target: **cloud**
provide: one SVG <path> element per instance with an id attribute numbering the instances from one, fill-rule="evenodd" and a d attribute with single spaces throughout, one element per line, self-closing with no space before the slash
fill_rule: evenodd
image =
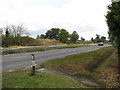
<path id="1" fill-rule="evenodd" d="M 21 22 L 26 24 L 28 28 L 29 32 L 31 32 L 32 36 L 34 37 L 38 34 L 44 33 L 48 30 L 55 27 L 60 28 L 64 28 L 71 33 L 75 30 L 76 31 L 79 33 L 80 37 L 82 36 L 83 37 L 90 40 L 92 38 L 90 37 L 95 37 L 95 34 L 99 34 L 101 35 L 108 36 L 107 33 L 107 31 L 108 29 L 106 24 L 104 15 L 106 15 L 107 11 L 107 10 L 106 6 L 111 3 L 110 2 L 109 0 L 1 0 L 0 3 L 0 22 L 1 26 L 0 27 L 4 26 L 6 23 L 11 24 L 21 23 Z M 38 32 L 40 33 L 32 33 L 34 32 Z"/>
<path id="2" fill-rule="evenodd" d="M 41 6 L 45 5 L 53 7 L 58 8 L 62 7 L 71 1 L 72 0 L 49 0 L 51 1 L 47 0 L 34 0 L 36 1 L 32 0 L 25 0 L 25 4 L 29 6 L 40 6 L 41 4 Z"/>

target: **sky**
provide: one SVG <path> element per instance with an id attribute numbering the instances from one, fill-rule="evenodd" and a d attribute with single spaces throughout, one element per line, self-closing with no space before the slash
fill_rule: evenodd
<path id="1" fill-rule="evenodd" d="M 84 37 L 86 40 L 90 40 L 92 36 L 93 37 L 95 38 L 96 34 L 100 34 L 99 35 L 108 37 L 108 28 L 105 20 L 106 20 L 105 16 L 107 13 L 107 7 L 110 3 L 111 5 L 111 0 L 0 0 L 0 28 L 6 27 L 4 26 L 8 24 L 12 24 L 16 25 L 20 23 L 22 23 L 26 26 L 28 31 L 31 35 L 30 36 L 35 38 L 38 34 L 43 34 L 45 33 L 52 28 L 63 28 L 67 30 L 70 34 L 74 31 L 77 31 L 80 37 Z"/>

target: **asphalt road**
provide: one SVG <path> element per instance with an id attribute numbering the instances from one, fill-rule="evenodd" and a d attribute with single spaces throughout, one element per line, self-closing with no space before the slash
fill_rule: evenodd
<path id="1" fill-rule="evenodd" d="M 62 49 L 50 50 L 46 51 L 34 52 L 36 64 L 40 64 L 41 63 L 47 61 L 51 59 L 60 58 L 66 56 L 80 53 L 92 51 L 105 47 L 109 47 L 106 45 L 104 46 L 96 46 L 82 47 L 76 48 Z M 11 70 L 23 69 L 27 66 L 28 66 L 32 65 L 31 54 L 34 54 L 32 53 L 22 53 L 20 54 L 3 55 L 2 58 L 2 71 L 5 72 Z"/>

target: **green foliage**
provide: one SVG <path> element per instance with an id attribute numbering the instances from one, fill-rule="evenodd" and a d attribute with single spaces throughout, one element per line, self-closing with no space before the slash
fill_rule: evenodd
<path id="1" fill-rule="evenodd" d="M 10 46 L 10 39 L 9 41 L 10 37 L 10 34 L 7 28 L 5 32 L 5 38 L 6 36 L 5 41 L 6 41 L 5 44 L 6 47 Z"/>
<path id="2" fill-rule="evenodd" d="M 74 32 L 70 35 L 70 41 L 73 41 L 71 42 L 76 43 L 77 39 L 78 41 L 79 36 L 77 32 L 76 31 L 72 31 Z"/>
<path id="3" fill-rule="evenodd" d="M 6 30 L 5 33 L 5 35 L 2 35 L 2 46 L 8 47 L 12 45 L 14 45 L 14 37 L 11 35 L 10 34 L 8 30 Z"/>
<path id="4" fill-rule="evenodd" d="M 81 40 L 84 41 L 85 41 L 85 38 L 81 37 Z"/>
<path id="5" fill-rule="evenodd" d="M 65 29 L 61 29 L 59 34 L 58 37 L 59 37 L 61 42 L 63 43 L 67 43 L 68 41 L 69 35 L 69 31 L 68 33 Z"/>
<path id="6" fill-rule="evenodd" d="M 103 42 L 106 41 L 106 37 L 102 36 L 101 35 L 101 39 Z"/>
<path id="7" fill-rule="evenodd" d="M 69 34 L 65 29 L 53 28 L 49 30 L 48 30 L 46 34 L 46 38 L 51 39 L 55 39 L 61 41 L 63 43 L 67 43 L 68 41 Z"/>
<path id="8" fill-rule="evenodd" d="M 8 30 L 7 28 L 5 32 L 6 37 L 9 37 L 10 35 L 9 31 Z"/>
<path id="9" fill-rule="evenodd" d="M 41 45 L 40 42 L 36 42 L 38 41 L 30 37 L 26 36 L 22 37 L 20 36 L 14 37 L 11 35 L 8 37 L 7 37 L 4 35 L 2 35 L 2 45 L 3 47 L 16 46 L 14 45 L 21 46 L 37 46 Z"/>
<path id="10" fill-rule="evenodd" d="M 36 39 L 40 39 L 40 37 L 41 36 L 37 35 Z"/>
<path id="11" fill-rule="evenodd" d="M 115 43 L 115 47 L 116 46 L 118 50 L 118 54 L 120 55 L 120 1 L 118 2 L 114 2 L 110 5 L 108 7 L 109 10 L 106 16 L 107 22 L 109 29 L 109 34 L 111 41 Z"/>
<path id="12" fill-rule="evenodd" d="M 18 46 L 23 45 L 27 45 L 25 44 L 24 43 L 24 42 L 31 45 L 32 45 L 35 41 L 35 40 L 31 42 L 31 40 L 33 40 L 33 38 L 29 38 L 29 40 L 27 41 L 26 42 L 22 36 L 23 33 L 25 32 L 26 28 L 23 24 L 18 24 L 20 25 L 8 25 L 4 28 L 5 30 L 5 35 L 2 35 L 2 45 L 3 47 L 7 47 L 17 45 Z M 29 44 L 28 41 L 30 42 Z M 33 43 L 31 44 L 30 43 L 31 43 Z"/>
<path id="13" fill-rule="evenodd" d="M 53 28 L 49 30 L 48 30 L 46 34 L 46 37 L 49 39 L 58 39 L 58 35 L 60 30 L 59 28 Z"/>
<path id="14" fill-rule="evenodd" d="M 97 34 L 96 33 L 96 37 L 95 40 L 92 36 L 91 41 L 95 43 L 96 41 L 96 43 L 103 42 L 107 42 L 106 39 L 106 37 L 105 36 L 101 36 Z"/>
<path id="15" fill-rule="evenodd" d="M 42 34 L 41 33 L 40 39 L 46 39 L 47 38 L 46 35 Z"/>
<path id="16" fill-rule="evenodd" d="M 75 30 L 71 36 L 71 40 L 69 42 L 68 38 L 70 37 L 69 32 L 66 31 L 68 30 L 56 28 L 51 28 L 53 29 L 48 30 L 45 35 L 43 34 L 40 35 L 42 36 L 37 35 L 37 39 L 54 39 L 58 40 L 63 43 L 68 43 L 73 42 L 74 43 L 78 40 L 79 36 Z"/>
<path id="17" fill-rule="evenodd" d="M 36 39 L 46 39 L 48 37 L 46 35 L 42 34 L 41 35 L 37 35 Z"/>
<path id="18" fill-rule="evenodd" d="M 96 34 L 95 42 L 96 41 L 98 43 L 102 41 L 100 38 L 100 35 Z"/>
<path id="19" fill-rule="evenodd" d="M 13 88 L 11 89 L 16 88 L 16 89 L 19 88 L 17 89 L 22 88 L 87 88 L 88 86 L 81 83 L 75 80 L 70 77 L 63 75 L 59 75 L 47 73 L 42 72 L 38 71 L 34 72 L 37 74 L 34 76 L 30 76 L 31 72 L 31 70 L 19 70 L 11 72 L 6 72 L 2 73 L 2 86 L 3 90 L 5 88 Z"/>
<path id="20" fill-rule="evenodd" d="M 91 40 L 94 44 L 95 42 L 95 41 L 93 37 L 92 36 Z"/>

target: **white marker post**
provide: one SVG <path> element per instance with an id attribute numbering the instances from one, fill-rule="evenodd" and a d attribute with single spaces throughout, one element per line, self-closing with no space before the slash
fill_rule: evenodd
<path id="1" fill-rule="evenodd" d="M 32 55 L 32 64 L 33 62 L 32 69 L 32 75 L 31 73 L 32 76 L 35 75 L 35 58 L 34 54 L 30 54 Z"/>

